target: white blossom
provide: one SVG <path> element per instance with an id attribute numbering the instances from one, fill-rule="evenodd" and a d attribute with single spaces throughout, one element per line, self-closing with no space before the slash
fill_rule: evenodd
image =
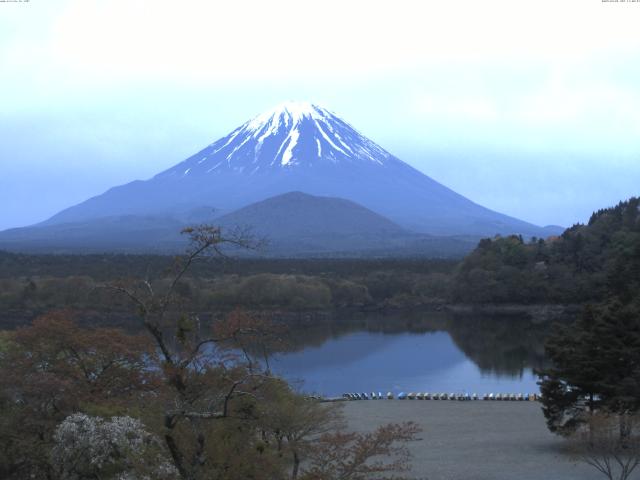
<path id="1" fill-rule="evenodd" d="M 153 436 L 146 431 L 143 424 L 138 420 L 129 416 L 113 417 L 109 420 L 78 413 L 70 416 L 58 425 L 54 434 L 55 445 L 52 451 L 52 457 L 61 470 L 61 477 L 66 480 L 79 480 L 103 471 L 113 472 L 111 477 L 115 480 L 145 480 L 150 477 L 133 472 L 132 464 L 140 464 L 145 451 L 154 441 Z M 175 468 L 162 457 L 155 459 L 153 469 L 158 471 L 152 478 L 174 478 Z"/>

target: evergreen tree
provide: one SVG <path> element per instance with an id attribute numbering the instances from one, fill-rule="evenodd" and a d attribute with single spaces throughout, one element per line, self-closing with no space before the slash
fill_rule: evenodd
<path id="1" fill-rule="evenodd" d="M 595 411 L 605 411 L 611 413 L 633 413 L 640 410 L 640 315 L 634 305 L 623 304 L 614 299 L 609 305 L 597 308 L 589 306 L 573 325 L 559 328 L 547 341 L 546 350 L 553 367 L 539 372 L 544 416 L 550 430 L 563 435 L 572 433 L 579 425 L 588 422 L 589 414 Z"/>

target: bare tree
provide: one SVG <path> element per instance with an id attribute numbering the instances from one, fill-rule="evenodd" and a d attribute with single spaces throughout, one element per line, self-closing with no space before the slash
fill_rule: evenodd
<path id="1" fill-rule="evenodd" d="M 411 421 L 400 424 L 389 424 L 381 426 L 373 432 L 367 433 L 359 433 L 339 431 L 322 434 L 315 443 L 309 458 L 309 466 L 299 477 L 304 480 L 366 480 L 371 478 L 400 480 L 395 473 L 409 470 L 410 453 L 407 447 L 408 442 L 416 440 L 421 430 L 419 426 Z"/>
<path id="2" fill-rule="evenodd" d="M 226 245 L 242 248 L 257 248 L 261 244 L 245 230 L 236 230 L 227 235 L 218 227 L 206 225 L 183 229 L 182 233 L 188 235 L 190 243 L 185 256 L 177 258 L 172 276 L 164 291 L 156 291 L 149 279 L 111 283 L 103 287 L 127 296 L 135 306 L 144 327 L 154 340 L 159 356 L 159 368 L 163 374 L 167 389 L 161 393 L 164 401 L 164 439 L 177 470 L 183 479 L 199 479 L 207 463 L 206 422 L 231 417 L 252 416 L 247 410 L 234 409 L 233 401 L 247 397 L 258 398 L 261 387 L 270 377 L 245 355 L 246 362 L 218 347 L 230 341 L 238 342 L 243 336 L 252 336 L 253 341 L 263 333 L 258 322 L 238 322 L 211 332 L 203 337 L 197 313 L 185 313 L 173 308 L 179 299 L 177 292 L 179 284 L 196 260 L 210 255 L 225 256 L 222 248 Z"/>
<path id="3" fill-rule="evenodd" d="M 320 404 L 293 392 L 288 388 L 275 388 L 270 391 L 271 398 L 261 406 L 264 420 L 262 425 L 265 430 L 265 436 L 274 441 L 276 450 L 280 456 L 289 456 L 291 463 L 291 479 L 296 480 L 299 475 L 302 462 L 309 457 L 311 451 L 315 448 L 320 436 L 345 427 L 341 414 L 342 405 L 334 403 L 328 404 Z"/>
<path id="4" fill-rule="evenodd" d="M 616 414 L 601 412 L 596 412 L 589 416 L 582 427 L 575 432 L 569 439 L 570 450 L 572 454 L 601 473 L 609 480 L 628 480 L 640 463 L 640 437 L 633 427 L 639 422 L 637 416 L 630 414 Z"/>

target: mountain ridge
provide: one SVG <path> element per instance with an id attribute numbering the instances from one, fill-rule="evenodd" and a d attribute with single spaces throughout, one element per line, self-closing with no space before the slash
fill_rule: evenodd
<path id="1" fill-rule="evenodd" d="M 192 213 L 191 222 L 184 222 L 172 217 L 124 215 L 74 222 L 14 229 L 0 232 L 0 247 L 10 251 L 72 253 L 124 252 L 131 253 L 172 253 L 183 251 L 187 246 L 187 239 L 178 233 L 184 228 L 199 223 L 216 224 L 229 233 L 239 229 L 259 240 L 266 240 L 267 244 L 254 253 L 231 247 L 227 252 L 233 256 L 302 257 L 362 257 L 366 256 L 385 257 L 395 256 L 442 257 L 459 257 L 470 251 L 479 239 L 428 236 L 407 231 L 384 217 L 349 200 L 331 197 L 318 197 L 299 192 L 288 192 L 244 207 L 229 214 L 212 219 L 213 212 L 206 208 Z"/>

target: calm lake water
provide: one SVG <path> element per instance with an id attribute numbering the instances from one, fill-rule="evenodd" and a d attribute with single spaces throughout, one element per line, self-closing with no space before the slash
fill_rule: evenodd
<path id="1" fill-rule="evenodd" d="M 449 318 L 434 327 L 428 324 L 404 326 L 390 320 L 383 324 L 378 323 L 351 326 L 347 331 L 330 331 L 306 346 L 303 341 L 294 352 L 277 354 L 271 361 L 272 369 L 289 380 L 297 382 L 302 391 L 336 397 L 346 392 L 419 392 L 514 393 L 539 392 L 533 368 L 542 365 L 542 336 L 527 322 L 512 320 L 453 320 Z M 300 332 L 300 340 L 311 334 Z M 394 331 L 388 331 L 388 325 L 394 325 Z"/>

